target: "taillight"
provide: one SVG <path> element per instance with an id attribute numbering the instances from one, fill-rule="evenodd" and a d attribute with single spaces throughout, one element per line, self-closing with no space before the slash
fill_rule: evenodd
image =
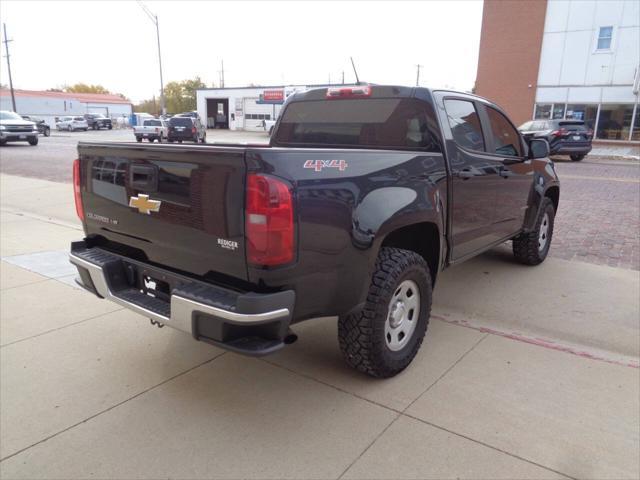
<path id="1" fill-rule="evenodd" d="M 247 259 L 250 264 L 260 266 L 272 266 L 285 264 L 294 260 L 294 253 L 293 199 L 289 186 L 285 183 L 273 177 L 257 174 L 248 174 L 247 179 L 246 208 L 246 219 Z"/>
<path id="2" fill-rule="evenodd" d="M 192 127 L 192 133 L 195 134 L 197 132 L 196 127 Z"/>
<path id="3" fill-rule="evenodd" d="M 77 215 L 81 221 L 84 221 L 84 211 L 82 202 L 81 189 L 80 164 L 80 159 L 75 159 L 73 166 L 73 181 L 74 195 L 76 211 Z"/>
<path id="4" fill-rule="evenodd" d="M 558 130 L 556 130 L 551 133 L 552 136 L 559 137 L 565 136 L 569 133 L 568 132 L 565 128 L 561 128 Z"/>
<path id="5" fill-rule="evenodd" d="M 372 93 L 372 88 L 369 86 L 359 86 L 357 87 L 329 88 L 327 89 L 326 98 L 330 99 L 351 98 L 363 98 L 370 97 Z"/>

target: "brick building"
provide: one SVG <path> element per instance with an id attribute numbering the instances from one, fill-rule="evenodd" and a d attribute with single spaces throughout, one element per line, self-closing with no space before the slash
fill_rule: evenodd
<path id="1" fill-rule="evenodd" d="M 640 81 L 640 3 L 636 0 L 596 0 L 589 2 L 573 0 L 485 0 L 484 5 L 478 67 L 475 92 L 499 103 L 518 124 L 531 119 L 582 119 L 595 131 L 596 138 L 603 141 L 640 142 L 640 109 L 638 105 Z"/>

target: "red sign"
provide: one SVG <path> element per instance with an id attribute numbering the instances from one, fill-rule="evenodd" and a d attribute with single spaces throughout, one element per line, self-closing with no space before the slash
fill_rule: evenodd
<path id="1" fill-rule="evenodd" d="M 282 90 L 264 90 L 263 95 L 263 100 L 268 101 L 277 101 L 284 100 L 284 91 Z"/>

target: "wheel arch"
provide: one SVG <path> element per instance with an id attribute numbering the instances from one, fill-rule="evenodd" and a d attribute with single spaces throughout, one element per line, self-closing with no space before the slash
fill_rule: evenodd
<path id="1" fill-rule="evenodd" d="M 391 247 L 403 249 L 415 252 L 424 258 L 429 267 L 432 283 L 435 286 L 437 275 L 440 269 L 441 249 L 441 238 L 440 231 L 437 224 L 433 222 L 425 221 L 401 226 L 387 233 L 380 244 L 379 248 L 387 247 Z"/>

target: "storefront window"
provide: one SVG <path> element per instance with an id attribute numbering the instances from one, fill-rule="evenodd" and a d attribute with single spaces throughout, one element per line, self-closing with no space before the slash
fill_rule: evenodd
<path id="1" fill-rule="evenodd" d="M 587 126 L 592 130 L 595 128 L 595 124 L 597 113 L 597 105 L 573 104 L 568 104 L 566 110 L 566 119 L 571 119 L 580 120 L 584 121 Z"/>
<path id="2" fill-rule="evenodd" d="M 632 141 L 640 141 L 640 106 L 639 104 L 636 108 L 636 110 L 634 124 L 633 130 L 631 138 Z"/>
<path id="3" fill-rule="evenodd" d="M 563 119 L 564 117 L 565 105 L 563 104 L 554 104 L 553 111 L 553 119 Z"/>
<path id="4" fill-rule="evenodd" d="M 609 140 L 628 140 L 629 136 L 633 111 L 633 104 L 601 104 L 600 113 L 596 135 L 598 139 Z"/>
<path id="5" fill-rule="evenodd" d="M 536 106 L 534 119 L 550 119 L 551 117 L 551 112 L 552 104 L 537 104 Z"/>

